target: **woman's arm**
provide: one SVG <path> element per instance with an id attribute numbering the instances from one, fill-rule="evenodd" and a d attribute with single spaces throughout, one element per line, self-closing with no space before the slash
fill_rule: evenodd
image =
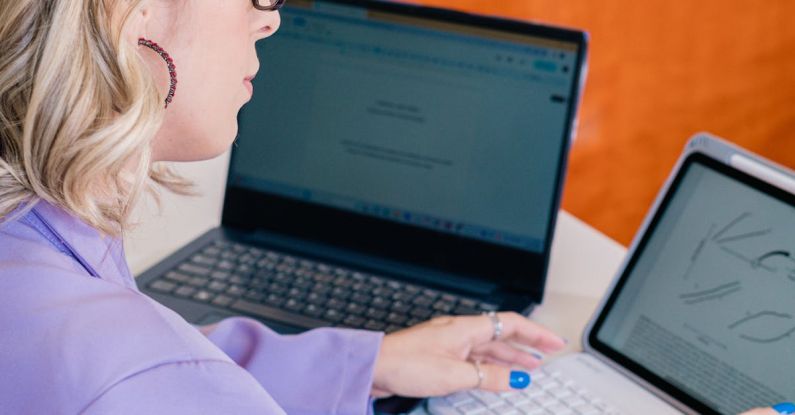
<path id="1" fill-rule="evenodd" d="M 374 367 L 383 337 L 383 333 L 337 329 L 317 329 L 298 335 L 280 335 L 258 322 L 249 318 L 235 317 L 202 329 L 208 338 L 255 378 L 288 414 L 363 414 L 371 412 L 371 395 Z"/>

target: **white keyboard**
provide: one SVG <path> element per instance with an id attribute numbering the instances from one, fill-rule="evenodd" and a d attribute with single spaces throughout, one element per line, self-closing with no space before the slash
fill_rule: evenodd
<path id="1" fill-rule="evenodd" d="M 570 379 L 566 378 L 558 371 L 541 368 L 532 373 L 532 384 L 526 390 L 499 394 L 480 391 L 468 391 L 429 400 L 426 407 L 430 415 L 485 415 L 489 414 L 512 415 L 595 415 L 599 414 L 610 415 L 620 414 L 611 404 L 593 395 Z"/>

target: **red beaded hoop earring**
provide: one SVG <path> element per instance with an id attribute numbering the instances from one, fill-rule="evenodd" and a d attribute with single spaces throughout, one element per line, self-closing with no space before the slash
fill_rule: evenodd
<path id="1" fill-rule="evenodd" d="M 155 42 L 141 37 L 138 41 L 138 45 L 144 46 L 151 49 L 159 55 L 167 64 L 170 77 L 170 85 L 168 93 L 165 99 L 165 108 L 168 108 L 174 97 L 177 85 L 177 74 L 175 65 L 170 55 Z"/>

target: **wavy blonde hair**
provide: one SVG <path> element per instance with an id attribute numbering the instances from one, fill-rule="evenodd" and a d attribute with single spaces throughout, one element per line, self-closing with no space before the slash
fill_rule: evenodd
<path id="1" fill-rule="evenodd" d="M 131 14 L 140 5 L 140 0 L 0 0 L 0 221 L 22 205 L 41 199 L 60 206 L 105 234 L 117 236 L 129 225 L 130 211 L 145 190 L 154 191 L 158 184 L 177 193 L 190 193 L 190 184 L 164 167 L 154 167 L 151 158 L 151 141 L 161 125 L 164 111 L 163 97 L 158 93 L 151 75 L 132 45 L 121 36 Z"/>

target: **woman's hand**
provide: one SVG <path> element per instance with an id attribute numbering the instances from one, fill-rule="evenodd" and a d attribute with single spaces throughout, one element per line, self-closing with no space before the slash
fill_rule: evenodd
<path id="1" fill-rule="evenodd" d="M 489 316 L 439 317 L 407 329 L 385 336 L 375 366 L 373 397 L 383 397 L 395 394 L 411 397 L 421 397 L 438 396 L 476 387 L 479 382 L 478 370 L 472 362 L 479 361 L 481 370 L 484 376 L 479 388 L 491 391 L 511 391 L 511 366 L 518 366 L 530 371 L 541 364 L 539 357 L 515 347 L 512 343 L 529 346 L 546 353 L 556 352 L 565 346 L 565 341 L 549 330 L 512 311 L 496 314 L 504 327 L 498 341 L 491 340 L 496 329 Z M 525 373 L 518 373 L 513 376 L 529 376 Z"/>

